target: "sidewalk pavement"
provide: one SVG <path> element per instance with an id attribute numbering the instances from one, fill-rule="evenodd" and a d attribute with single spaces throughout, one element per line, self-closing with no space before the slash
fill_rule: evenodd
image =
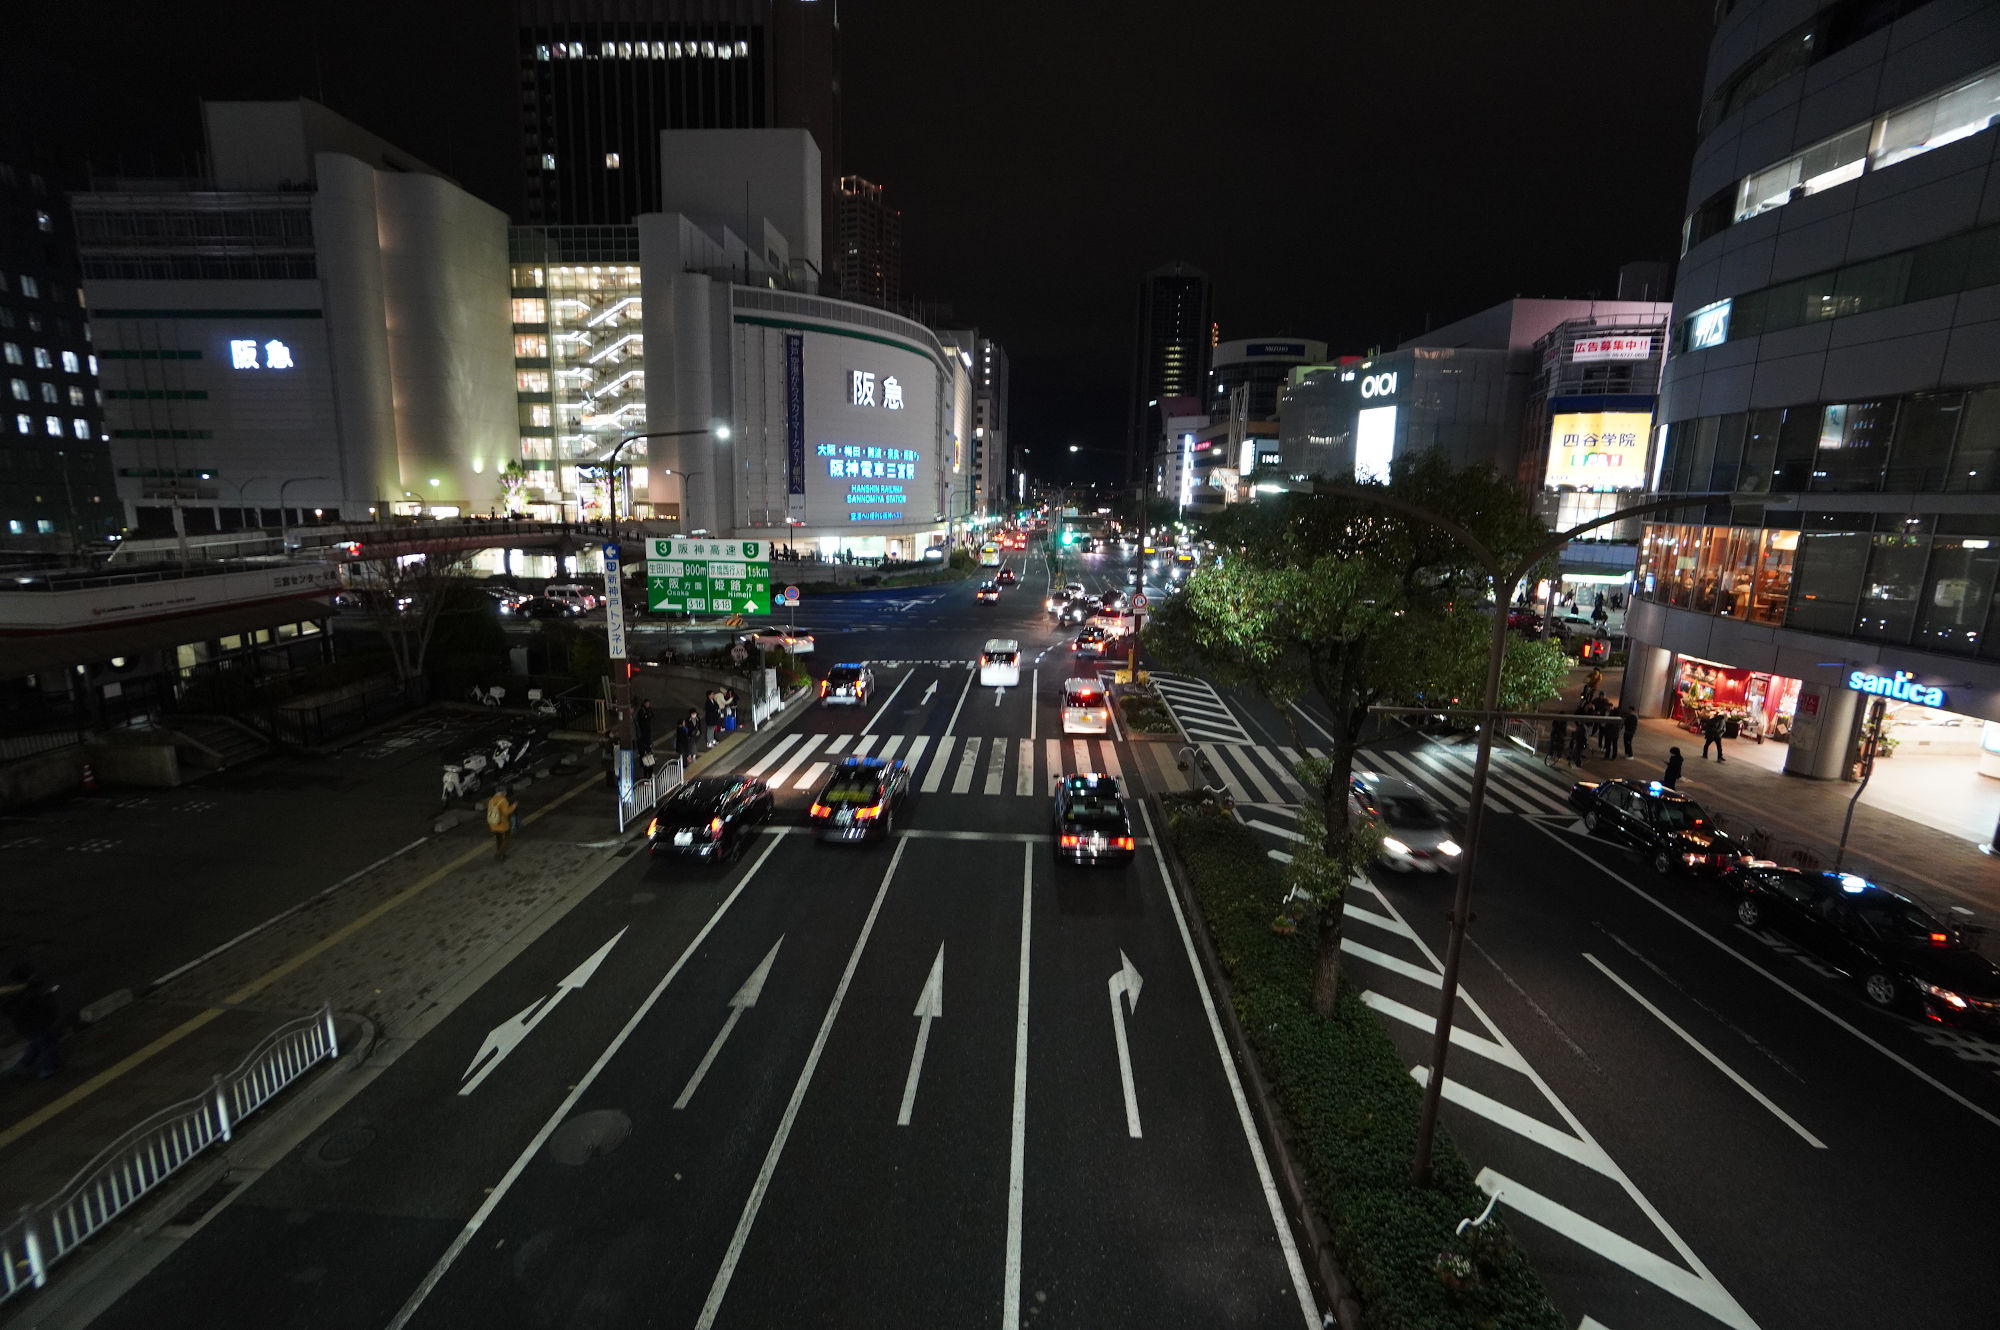
<path id="1" fill-rule="evenodd" d="M 39 1081 L 17 1073 L 0 1078 L 0 1215 L 49 1200 L 115 1138 L 162 1109 L 209 1091 L 216 1076 L 232 1069 L 273 1029 L 330 1002 L 343 1040 L 372 1023 L 377 1044 L 411 1041 L 445 1014 L 445 998 L 513 947 L 526 944 L 636 849 L 636 830 L 616 836 L 614 806 L 595 753 L 585 749 L 576 763 L 518 790 L 522 822 L 506 860 L 498 860 L 482 820 L 470 819 L 99 1021 L 70 1033 L 62 1043 L 63 1068 Z M 756 736 L 745 728 L 695 758 L 690 774 L 730 768 L 732 754 Z M 772 718 L 781 726 L 798 713 L 794 706 Z"/>
<path id="2" fill-rule="evenodd" d="M 1831 869 L 1856 785 L 1842 781 L 1823 781 L 1788 775 L 1777 769 L 1782 747 L 1741 740 L 1727 742 L 1725 761 L 1703 760 L 1701 738 L 1668 719 L 1643 719 L 1633 742 L 1634 758 L 1596 758 L 1594 742 L 1576 777 L 1582 781 L 1616 778 L 1660 779 L 1671 747 L 1680 747 L 1685 767 L 1677 788 L 1711 808 L 1738 838 L 1768 832 L 1759 855 L 1787 864 Z M 1842 868 L 1893 885 L 1907 887 L 1942 910 L 1955 906 L 1989 928 L 1983 946 L 1990 952 L 2000 947 L 2000 860 L 1982 853 L 1976 844 L 1942 830 L 1870 805 L 1866 792 L 1855 809 Z M 1544 705 L 1553 715 L 1574 711 L 1587 670 L 1576 668 L 1561 701 Z M 1605 670 L 1605 692 L 1616 701 L 1620 695 L 1623 670 Z"/>

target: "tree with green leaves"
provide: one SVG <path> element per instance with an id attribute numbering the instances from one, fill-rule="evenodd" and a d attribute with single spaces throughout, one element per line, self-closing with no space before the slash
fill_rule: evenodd
<path id="1" fill-rule="evenodd" d="M 1297 774 L 1314 798 L 1302 821 L 1309 839 L 1295 846 L 1287 885 L 1315 902 L 1317 917 L 1312 1005 L 1320 1015 L 1330 1014 L 1337 994 L 1346 890 L 1377 851 L 1377 835 L 1350 822 L 1347 805 L 1357 749 L 1367 736 L 1371 708 L 1379 705 L 1446 706 L 1480 697 L 1493 626 L 1481 603 L 1494 591 L 1474 554 L 1437 526 L 1372 503 L 1360 494 L 1291 493 L 1268 503 L 1232 506 L 1205 522 L 1204 536 L 1218 546 L 1219 562 L 1202 568 L 1156 612 L 1147 629 L 1147 651 L 1163 665 L 1184 664 L 1219 684 L 1247 689 L 1270 701 L 1292 730 L 1295 748 L 1306 748 L 1294 704 L 1316 694 L 1331 715 L 1329 756 L 1300 762 Z M 1382 493 L 1454 521 L 1503 558 L 1523 558 L 1549 538 L 1519 486 L 1488 468 L 1457 470 L 1433 453 L 1402 460 Z M 1509 640 L 1503 675 L 1503 708 L 1524 709 L 1557 694 L 1568 664 L 1555 643 Z M 1504 613 L 1513 588 L 1501 588 L 1495 613 Z"/>

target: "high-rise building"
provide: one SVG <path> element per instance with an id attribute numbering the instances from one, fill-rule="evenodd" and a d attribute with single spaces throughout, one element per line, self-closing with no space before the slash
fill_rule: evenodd
<path id="1" fill-rule="evenodd" d="M 839 180 L 833 264 L 836 270 L 839 296 L 847 300 L 889 308 L 897 307 L 902 301 L 901 266 L 901 214 L 884 202 L 882 187 L 857 176 L 846 176 Z"/>
<path id="2" fill-rule="evenodd" d="M 840 150 L 837 7 L 833 0 L 518 0 L 518 30 L 527 221 L 537 225 L 622 225 L 661 207 L 659 135 L 662 130 L 802 128 L 813 134 L 829 181 L 837 179 Z M 821 201 L 822 234 L 833 234 L 833 190 L 826 188 Z M 765 207 L 752 199 L 731 210 L 736 217 Z"/>
<path id="3" fill-rule="evenodd" d="M 1991 840 L 2000 801 L 1993 755 L 2000 728 L 2000 250 L 1993 202 L 2000 180 L 2000 8 L 1943 1 L 1890 5 L 1743 0 L 1722 10 L 1710 51 L 1661 396 L 1664 433 L 1650 488 L 1688 498 L 1687 507 L 1647 526 L 1639 557 L 1625 693 L 1643 715 L 1725 713 L 1762 735 L 1785 737 L 1784 770 L 1803 777 L 1853 779 L 1867 713 L 1881 704 L 1899 757 L 1875 766 L 1867 798 L 1974 842 Z"/>
<path id="4" fill-rule="evenodd" d="M 0 438 L 0 549 L 65 555 L 83 541 L 116 533 L 122 525 L 102 419 L 95 349 L 82 295 L 73 225 L 67 202 L 47 174 L 49 167 L 25 154 L 0 156 L 0 375 L 8 386 Z"/>
<path id="5" fill-rule="evenodd" d="M 960 357 L 968 375 L 971 439 L 967 462 L 971 480 L 968 491 L 973 495 L 972 516 L 987 517 L 999 515 L 1025 491 L 1021 482 L 1011 477 L 1010 438 L 1008 427 L 1009 360 L 1004 349 L 978 329 L 940 330 L 939 338 Z"/>
<path id="6" fill-rule="evenodd" d="M 1210 282 L 1206 274 L 1186 262 L 1174 261 L 1146 274 L 1139 291 L 1132 383 L 1131 425 L 1127 445 L 1126 483 L 1131 484 L 1143 471 L 1155 440 L 1163 436 L 1164 424 L 1160 403 L 1170 397 L 1203 397 L 1212 347 Z"/>

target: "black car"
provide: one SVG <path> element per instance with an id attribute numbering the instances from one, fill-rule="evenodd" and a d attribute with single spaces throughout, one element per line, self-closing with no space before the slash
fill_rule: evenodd
<path id="1" fill-rule="evenodd" d="M 1868 999 L 1880 1007 L 1918 1012 L 1932 1021 L 2000 1033 L 2000 968 L 1969 947 L 1957 928 L 1941 920 L 1919 902 L 1853 874 L 1805 871 L 1751 860 L 1734 868 L 1727 877 L 1737 894 L 1736 917 L 1746 928 L 1773 928 L 1859 981 Z"/>
<path id="2" fill-rule="evenodd" d="M 1131 821 L 1115 777 L 1099 773 L 1076 773 L 1059 778 L 1054 789 L 1054 847 L 1057 860 L 1082 865 L 1129 865 L 1135 856 L 1135 841 Z"/>
<path id="3" fill-rule="evenodd" d="M 820 682 L 819 695 L 823 706 L 850 705 L 865 708 L 875 695 L 875 678 L 867 663 L 850 663 L 835 664 Z"/>
<path id="4" fill-rule="evenodd" d="M 538 596 L 526 600 L 513 611 L 516 616 L 536 620 L 554 619 L 562 620 L 581 616 L 584 612 L 582 605 L 572 602 L 552 599 L 544 596 Z"/>
<path id="5" fill-rule="evenodd" d="M 870 757 L 849 757 L 835 767 L 814 797 L 810 810 L 810 824 L 822 841 L 884 839 L 893 832 L 896 814 L 909 793 L 909 771 L 905 761 Z"/>
<path id="6" fill-rule="evenodd" d="M 996 574 L 994 580 L 999 586 L 1006 587 L 1016 585 L 1019 579 L 1011 568 L 1003 567 Z"/>
<path id="7" fill-rule="evenodd" d="M 774 797 L 765 782 L 745 775 L 699 777 L 683 784 L 657 808 L 648 829 L 649 856 L 682 855 L 716 863 L 740 855 L 756 825 L 770 818 L 774 810 Z"/>
<path id="8" fill-rule="evenodd" d="M 1744 857 L 1741 849 L 1699 804 L 1656 782 L 1620 779 L 1600 783 L 1580 781 L 1570 791 L 1569 802 L 1583 813 L 1584 824 L 1591 832 L 1638 848 L 1656 871 L 1665 874 L 1687 872 L 1715 874 Z"/>

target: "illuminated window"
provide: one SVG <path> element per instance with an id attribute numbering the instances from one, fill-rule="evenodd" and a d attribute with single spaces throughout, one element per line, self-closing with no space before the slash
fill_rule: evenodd
<path id="1" fill-rule="evenodd" d="M 550 171 L 556 169 L 556 160 L 554 154 L 550 153 L 545 153 L 542 157 L 542 169 Z"/>
<path id="2" fill-rule="evenodd" d="M 517 334 L 514 339 L 514 353 L 517 358 L 526 359 L 546 358 L 549 354 L 549 343 L 546 334 Z M 517 317 L 517 322 L 532 322 Z M 516 301 L 517 310 L 522 302 Z"/>
<path id="3" fill-rule="evenodd" d="M 716 54 L 716 47 L 714 42 L 710 41 L 705 41 L 700 44 L 700 52 L 703 57 L 713 58 Z"/>
<path id="4" fill-rule="evenodd" d="M 26 401 L 31 399 L 31 393 L 27 381 L 18 378 L 11 380 L 11 388 L 12 396 L 17 400 Z"/>
<path id="5" fill-rule="evenodd" d="M 44 403 L 55 404 L 58 400 L 58 395 L 55 384 L 45 382 L 40 385 L 40 397 Z"/>
<path id="6" fill-rule="evenodd" d="M 5 362 L 9 364 L 20 365 L 24 363 L 21 349 L 18 344 L 7 342 L 0 350 L 4 355 Z"/>
<path id="7" fill-rule="evenodd" d="M 44 211 L 37 211 L 37 221 L 38 229 L 45 233 L 52 232 L 52 220 L 50 214 Z"/>
<path id="8" fill-rule="evenodd" d="M 99 373 L 97 357 L 93 354 L 86 357 L 89 373 L 94 376 Z"/>
<path id="9" fill-rule="evenodd" d="M 606 41 L 601 43 L 600 51 L 603 58 L 612 58 L 616 56 L 617 52 L 617 46 L 615 42 Z"/>
<path id="10" fill-rule="evenodd" d="M 740 57 L 747 57 L 749 54 L 749 45 L 747 40 L 738 40 L 735 44 L 735 54 Z"/>
<path id="11" fill-rule="evenodd" d="M 520 441 L 521 455 L 525 460 L 552 460 L 554 452 L 553 440 L 546 438 L 523 437 Z"/>
<path id="12" fill-rule="evenodd" d="M 535 427 L 547 428 L 553 426 L 553 407 L 547 403 L 531 403 L 529 407 L 529 423 Z"/>
<path id="13" fill-rule="evenodd" d="M 39 298 L 40 293 L 38 280 L 31 275 L 23 274 L 20 279 L 20 291 L 23 296 L 31 298 Z"/>
<path id="14" fill-rule="evenodd" d="M 88 421 L 79 418 L 72 421 L 72 435 L 78 439 L 88 439 L 90 435 Z"/>
<path id="15" fill-rule="evenodd" d="M 684 53 L 683 44 L 677 40 L 668 44 L 668 50 L 669 58 L 676 59 L 682 58 Z"/>
<path id="16" fill-rule="evenodd" d="M 34 363 L 38 368 L 53 369 L 55 364 L 53 357 L 47 349 L 42 347 L 35 347 L 34 352 Z"/>
<path id="17" fill-rule="evenodd" d="M 548 45 L 544 44 L 537 47 L 537 58 L 542 61 L 547 61 L 551 59 L 551 50 Z"/>
<path id="18" fill-rule="evenodd" d="M 544 324 L 548 322 L 547 303 L 543 298 L 515 298 L 512 302 L 512 321 L 517 324 Z"/>
<path id="19" fill-rule="evenodd" d="M 45 431 L 49 436 L 61 437 L 63 433 L 62 422 L 59 417 L 52 415 L 45 417 Z"/>
<path id="20" fill-rule="evenodd" d="M 535 393 L 546 393 L 550 391 L 550 373 L 546 370 L 537 369 L 517 371 L 517 391 Z"/>
<path id="21" fill-rule="evenodd" d="M 616 152 L 609 152 L 605 154 L 605 167 L 608 169 L 618 169 L 620 166 L 620 154 Z"/>
<path id="22" fill-rule="evenodd" d="M 26 413 L 16 415 L 17 432 L 21 434 L 29 434 L 32 430 L 32 417 Z"/>
<path id="23" fill-rule="evenodd" d="M 80 365 L 78 356 L 72 351 L 65 350 L 61 354 L 63 371 L 73 374 L 80 372 Z"/>
<path id="24" fill-rule="evenodd" d="M 70 405 L 77 407 L 83 407 L 88 402 L 83 388 L 72 386 L 68 391 Z"/>
<path id="25" fill-rule="evenodd" d="M 656 41 L 652 43 L 652 57 L 658 59 L 665 58 L 667 53 L 667 48 L 665 43 L 661 41 Z"/>

